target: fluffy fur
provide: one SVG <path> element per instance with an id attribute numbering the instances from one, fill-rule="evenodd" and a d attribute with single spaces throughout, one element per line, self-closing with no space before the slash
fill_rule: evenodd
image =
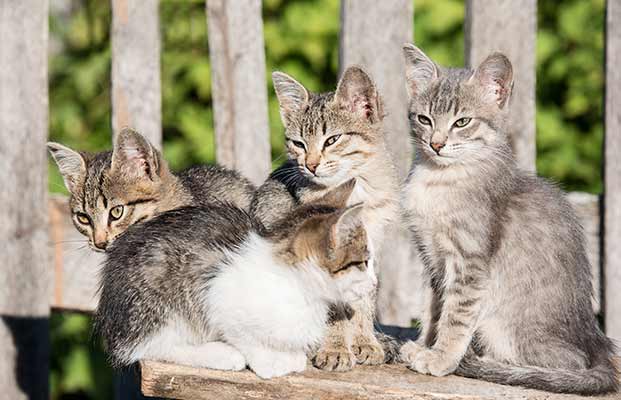
<path id="1" fill-rule="evenodd" d="M 282 119 L 285 126 L 289 161 L 272 173 L 269 179 L 257 191 L 251 207 L 252 214 L 268 227 L 281 219 L 283 213 L 301 204 L 313 204 L 329 190 L 351 178 L 356 178 L 357 182 L 348 204 L 363 203 L 362 217 L 375 255 L 380 250 L 386 226 L 396 220 L 398 213 L 398 181 L 394 166 L 386 147 L 382 126 L 383 111 L 381 99 L 372 80 L 360 67 L 352 66 L 345 71 L 335 92 L 320 94 L 311 93 L 294 79 L 279 71 L 273 74 L 274 87 L 279 100 Z M 352 305 L 355 310 L 353 320 L 342 320 L 334 322 L 324 343 L 314 359 L 315 366 L 328 370 L 342 371 L 351 369 L 356 362 L 366 364 L 377 364 L 384 361 L 384 350 L 374 335 L 373 324 L 375 305 L 374 294 Z"/>
<path id="2" fill-rule="evenodd" d="M 119 135 L 114 150 L 95 154 L 74 151 L 57 143 L 48 143 L 48 149 L 58 166 L 70 195 L 70 205 L 74 226 L 88 238 L 91 249 L 101 252 L 132 224 L 150 219 L 158 213 L 183 206 L 209 204 L 217 201 L 230 203 L 244 209 L 248 209 L 255 190 L 254 186 L 237 172 L 217 166 L 195 166 L 179 173 L 172 173 L 158 151 L 141 135 L 130 129 L 124 129 Z"/>
<path id="3" fill-rule="evenodd" d="M 465 69 L 453 70 L 440 68 L 415 46 L 407 45 L 405 49 L 408 88 L 410 95 L 410 119 L 417 150 L 416 160 L 404 190 L 404 202 L 417 244 L 424 259 L 427 289 L 423 331 L 419 340 L 404 345 L 401 355 L 415 371 L 439 376 L 455 372 L 460 375 L 555 392 L 590 394 L 614 391 L 618 388 L 618 372 L 613 362 L 614 346 L 600 330 L 591 305 L 592 290 L 590 268 L 586 255 L 582 229 L 571 206 L 559 189 L 543 179 L 520 170 L 516 165 L 505 130 L 509 99 L 513 82 L 511 63 L 503 54 L 492 54 L 474 71 Z"/>
<path id="4" fill-rule="evenodd" d="M 163 213 L 144 223 L 133 225 L 112 244 L 103 269 L 101 297 L 95 318 L 96 332 L 102 335 L 113 366 L 128 365 L 142 358 L 154 359 L 225 370 L 239 370 L 247 365 L 263 379 L 305 370 L 306 353 L 317 347 L 325 334 L 330 310 L 345 308 L 347 303 L 369 296 L 376 283 L 375 276 L 367 267 L 369 256 L 366 234 L 360 218 L 361 207 L 334 208 L 327 197 L 322 206 L 299 207 L 286 216 L 288 229 L 270 231 L 259 225 L 243 210 L 224 204 L 201 207 L 185 207 Z M 343 198 L 338 204 L 344 204 L 354 185 L 349 183 L 335 189 Z"/>

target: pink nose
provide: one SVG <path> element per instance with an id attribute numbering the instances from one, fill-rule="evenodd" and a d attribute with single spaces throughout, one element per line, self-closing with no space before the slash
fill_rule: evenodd
<path id="1" fill-rule="evenodd" d="M 309 171 L 314 174 L 319 164 L 317 163 L 306 163 L 306 169 L 307 167 Z"/>
<path id="2" fill-rule="evenodd" d="M 445 143 L 439 142 L 431 142 L 430 145 L 433 150 L 438 154 L 443 147 L 445 147 Z"/>

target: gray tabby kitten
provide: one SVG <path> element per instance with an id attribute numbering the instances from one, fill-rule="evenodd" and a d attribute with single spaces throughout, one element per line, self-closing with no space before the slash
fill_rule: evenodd
<path id="1" fill-rule="evenodd" d="M 312 205 L 299 207 L 283 216 L 282 221 L 268 231 L 241 209 L 223 203 L 202 207 L 184 207 L 163 213 L 146 222 L 131 226 L 110 247 L 102 272 L 101 297 L 95 317 L 96 332 L 102 335 L 113 366 L 125 366 L 144 358 L 224 370 L 241 370 L 247 365 L 263 379 L 305 370 L 307 362 L 306 353 L 318 345 L 325 333 L 331 309 L 347 317 L 352 315 L 346 304 L 369 295 L 376 283 L 369 257 L 368 240 L 360 217 L 362 205 L 345 206 L 355 184 L 346 182 Z"/>
<path id="2" fill-rule="evenodd" d="M 386 145 L 382 126 L 383 112 L 381 99 L 371 78 L 360 67 L 352 66 L 344 72 L 335 92 L 320 94 L 311 93 L 295 80 L 282 72 L 273 73 L 274 87 L 279 100 L 281 116 L 284 124 L 289 161 L 273 173 L 267 181 L 257 191 L 250 210 L 265 226 L 270 226 L 286 212 L 299 204 L 310 204 L 329 190 L 351 178 L 358 178 L 349 204 L 363 203 L 362 217 L 372 246 L 373 254 L 377 254 L 382 243 L 384 230 L 388 224 L 396 220 L 399 208 L 397 175 Z M 364 364 L 378 364 L 384 362 L 385 353 L 374 332 L 375 293 L 353 305 L 354 313 L 352 320 L 336 321 L 332 326 L 326 339 L 314 358 L 315 366 L 328 370 L 344 371 L 351 369 L 356 362 Z"/>
<path id="3" fill-rule="evenodd" d="M 126 127 L 118 136 L 114 150 L 93 154 L 75 151 L 57 143 L 48 142 L 48 149 L 58 166 L 70 195 L 70 206 L 73 223 L 80 232 L 89 238 L 89 244 L 93 250 L 103 252 L 111 242 L 133 224 L 150 219 L 158 213 L 183 206 L 207 204 L 217 201 L 227 202 L 247 210 L 254 194 L 254 186 L 237 172 L 217 166 L 196 166 L 178 173 L 171 172 L 162 156 L 143 136 Z"/>
<path id="4" fill-rule="evenodd" d="M 426 305 L 422 334 L 418 342 L 410 342 L 402 347 L 402 357 L 418 372 L 440 376 L 452 373 L 499 383 L 552 391 L 591 394 L 618 390 L 618 371 L 613 361 L 614 346 L 599 328 L 591 306 L 592 290 L 590 268 L 586 254 L 582 229 L 572 208 L 561 191 L 545 180 L 519 169 L 509 146 L 506 125 L 513 78 L 511 63 L 503 54 L 493 53 L 476 70 L 440 68 L 412 44 L 404 47 L 412 131 L 417 148 L 417 157 L 404 190 L 404 201 L 415 238 L 426 265 Z"/>

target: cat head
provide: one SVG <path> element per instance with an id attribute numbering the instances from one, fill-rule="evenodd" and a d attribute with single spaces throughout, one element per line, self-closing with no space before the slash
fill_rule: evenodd
<path id="1" fill-rule="evenodd" d="M 58 166 L 66 186 L 70 193 L 70 206 L 73 223 L 80 232 L 88 237 L 91 249 L 103 252 L 112 241 L 134 223 L 151 218 L 157 210 L 162 197 L 162 187 L 170 177 L 170 171 L 157 150 L 140 134 L 130 129 L 124 129 L 118 136 L 113 151 L 94 154 L 78 152 L 57 143 L 51 142 L 47 144 L 48 149 Z"/>
<path id="2" fill-rule="evenodd" d="M 512 64 L 507 57 L 500 53 L 494 53 L 487 57 L 475 70 L 463 69 L 446 69 L 438 66 L 418 48 L 410 44 L 405 44 L 404 51 L 406 70 L 406 85 L 410 101 L 409 110 L 409 117 L 413 135 L 419 155 L 437 165 L 445 166 L 456 163 L 463 164 L 484 160 L 493 157 L 511 157 L 507 152 L 508 140 L 505 133 L 505 128 L 513 82 Z"/>
<path id="3" fill-rule="evenodd" d="M 375 85 L 369 75 L 359 66 L 351 66 L 344 72 L 335 92 L 316 94 L 310 92 L 293 78 L 281 72 L 274 72 L 272 76 L 275 90 L 279 101 L 281 118 L 285 127 L 286 146 L 289 158 L 296 160 L 301 173 L 314 182 L 326 186 L 334 186 L 351 177 L 357 177 L 369 159 L 384 149 L 384 140 L 381 125 L 383 114 L 382 102 Z"/>
<path id="4" fill-rule="evenodd" d="M 362 294 L 357 292 L 362 287 L 364 291 L 370 290 L 376 282 L 370 258 L 371 250 L 361 214 L 363 210 L 363 204 L 345 206 L 355 186 L 355 179 L 351 179 L 330 191 L 312 204 L 300 206 L 272 228 L 276 239 L 282 246 L 287 265 L 300 265 L 311 260 L 335 279 L 342 293 L 349 293 L 352 300 Z"/>

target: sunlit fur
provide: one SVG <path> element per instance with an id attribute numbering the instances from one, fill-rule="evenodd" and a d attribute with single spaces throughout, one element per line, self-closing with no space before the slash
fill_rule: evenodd
<path id="1" fill-rule="evenodd" d="M 248 365 L 261 378 L 270 378 L 304 370 L 306 366 L 306 354 L 318 346 L 325 334 L 331 309 L 345 309 L 346 304 L 369 296 L 376 284 L 375 277 L 368 272 L 369 251 L 366 234 L 360 216 L 361 206 L 335 208 L 328 197 L 320 206 L 302 206 L 284 215 L 278 229 L 266 230 L 239 208 L 224 204 L 202 207 L 184 207 L 163 213 L 144 223 L 134 225 L 113 243 L 107 254 L 102 274 L 101 297 L 95 317 L 96 332 L 102 335 L 111 361 L 118 368 L 144 358 L 217 369 L 238 370 Z M 340 186 L 338 205 L 344 204 L 352 189 Z"/>
<path id="2" fill-rule="evenodd" d="M 317 94 L 309 91 L 292 77 L 280 72 L 273 73 L 274 86 L 279 100 L 281 116 L 284 124 L 289 161 L 272 173 L 270 177 L 257 191 L 251 209 L 252 214 L 268 227 L 281 218 L 283 213 L 299 204 L 313 204 L 329 190 L 352 178 L 357 180 L 347 205 L 360 203 L 364 206 L 361 215 L 375 255 L 383 244 L 385 228 L 398 218 L 398 182 L 395 168 L 387 148 L 382 123 L 384 112 L 380 96 L 372 80 L 366 72 L 359 67 L 353 66 L 345 70 L 335 92 Z M 335 323 L 314 360 L 316 366 L 328 370 L 349 370 L 355 363 L 376 364 L 384 361 L 384 353 L 374 334 L 373 326 L 375 294 L 353 305 L 355 312 L 353 320 Z"/>
<path id="3" fill-rule="evenodd" d="M 591 269 L 586 255 L 583 231 L 575 213 L 562 192 L 545 180 L 518 168 L 505 132 L 513 77 L 511 63 L 503 54 L 491 54 L 476 70 L 439 68 L 422 51 L 411 45 L 404 47 L 410 104 L 410 120 L 416 148 L 416 159 L 403 192 L 403 201 L 415 239 L 425 264 L 425 308 L 422 320 L 423 330 L 419 340 L 405 345 L 400 352 L 413 370 L 438 376 L 453 373 L 489 381 L 557 392 L 591 394 L 618 390 L 618 372 L 613 361 L 614 346 L 600 329 L 592 309 Z M 471 119 L 460 128 L 453 125 L 461 118 Z"/>
<path id="4" fill-rule="evenodd" d="M 92 249 L 101 252 L 131 225 L 152 218 L 158 213 L 183 206 L 210 203 L 217 201 L 229 202 L 248 210 L 254 191 L 253 185 L 238 173 L 218 166 L 196 166 L 176 174 L 170 171 L 166 162 L 155 148 L 141 134 L 126 128 L 120 133 L 114 150 L 94 154 L 75 151 L 56 143 L 49 143 L 48 148 L 58 165 L 70 195 L 70 208 L 74 225 L 88 240 Z M 119 205 L 122 210 L 120 217 L 114 219 L 110 212 Z"/>

